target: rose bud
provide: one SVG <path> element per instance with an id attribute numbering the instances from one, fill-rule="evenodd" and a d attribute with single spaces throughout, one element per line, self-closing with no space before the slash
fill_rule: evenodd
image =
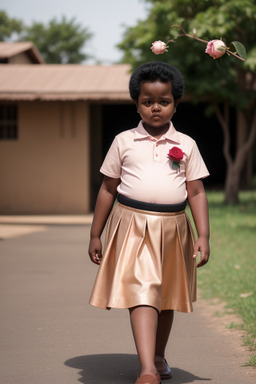
<path id="1" fill-rule="evenodd" d="M 159 40 L 160 41 L 155 41 L 152 45 L 151 49 L 153 53 L 157 55 L 162 54 L 166 51 L 166 47 L 167 48 L 165 43 Z"/>
<path id="2" fill-rule="evenodd" d="M 220 57 L 224 55 L 226 53 L 227 47 L 225 43 L 221 40 L 213 40 L 209 41 L 206 48 L 205 53 L 207 53 L 215 59 Z"/>

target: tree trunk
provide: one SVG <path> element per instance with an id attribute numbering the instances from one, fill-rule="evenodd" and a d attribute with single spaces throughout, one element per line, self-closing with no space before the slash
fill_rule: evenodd
<path id="1" fill-rule="evenodd" d="M 223 152 L 226 161 L 227 167 L 227 172 L 225 186 L 225 203 L 232 205 L 238 204 L 239 200 L 239 192 L 241 176 L 243 170 L 250 150 L 254 142 L 256 135 L 256 109 L 253 110 L 252 117 L 247 130 L 248 134 L 246 139 L 242 145 L 238 149 L 237 147 L 235 157 L 233 160 L 230 154 L 230 140 L 229 117 L 229 107 L 228 103 L 224 103 L 224 113 L 222 114 L 221 110 L 217 104 L 214 105 L 217 117 L 221 125 L 223 132 L 224 139 Z"/>
<path id="2" fill-rule="evenodd" d="M 248 129 L 250 128 L 247 123 L 245 117 L 240 108 L 237 108 L 236 113 L 236 150 L 239 151 L 239 150 L 245 143 L 248 137 Z M 253 161 L 252 154 L 252 150 L 250 147 L 250 149 L 246 156 L 245 164 L 242 171 L 241 175 L 240 184 L 243 188 L 243 189 L 247 189 L 251 187 L 252 183 L 253 171 L 253 167 L 252 165 Z"/>
<path id="3" fill-rule="evenodd" d="M 240 178 L 240 174 L 237 170 L 234 164 L 235 163 L 233 163 L 228 166 L 227 170 L 227 174 L 225 184 L 225 194 L 224 203 L 227 204 L 231 205 L 235 205 L 239 203 L 239 192 Z"/>

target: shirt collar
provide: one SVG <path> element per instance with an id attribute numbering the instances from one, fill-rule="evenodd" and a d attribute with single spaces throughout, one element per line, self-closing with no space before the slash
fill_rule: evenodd
<path id="1" fill-rule="evenodd" d="M 170 120 L 169 128 L 167 132 L 158 140 L 161 141 L 166 139 L 166 140 L 180 144 L 180 140 L 178 132 L 176 130 L 173 125 L 171 121 Z M 150 137 L 151 137 L 144 127 L 142 121 L 140 121 L 135 131 L 134 140 L 140 140 L 147 139 Z"/>

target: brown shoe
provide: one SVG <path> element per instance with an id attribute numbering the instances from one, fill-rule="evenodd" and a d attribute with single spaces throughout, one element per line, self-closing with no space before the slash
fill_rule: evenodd
<path id="1" fill-rule="evenodd" d="M 170 379 L 172 376 L 171 369 L 168 364 L 166 360 L 165 359 L 160 361 L 155 362 L 155 364 L 156 368 L 160 375 L 161 379 Z"/>
<path id="2" fill-rule="evenodd" d="M 161 381 L 159 373 L 157 371 L 156 376 L 150 374 L 146 374 L 142 376 L 141 376 L 136 380 L 135 384 L 161 384 Z"/>

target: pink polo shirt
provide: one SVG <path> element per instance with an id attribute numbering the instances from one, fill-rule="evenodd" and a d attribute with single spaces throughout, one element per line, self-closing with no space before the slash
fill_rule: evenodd
<path id="1" fill-rule="evenodd" d="M 207 177 L 209 173 L 199 151 L 195 141 L 190 137 L 175 130 L 174 125 L 170 122 L 170 129 L 159 139 L 150 136 L 143 126 L 141 121 L 137 128 L 125 131 L 116 136 L 108 152 L 100 170 L 104 175 L 114 178 L 120 178 L 121 181 L 117 189 L 120 194 L 136 200 L 152 203 L 165 204 L 174 204 L 183 202 L 187 199 L 186 181 L 190 181 L 200 179 Z M 174 146 L 178 147 L 185 153 L 180 163 L 180 169 L 176 170 L 172 169 L 172 162 L 168 157 L 169 150 Z"/>

